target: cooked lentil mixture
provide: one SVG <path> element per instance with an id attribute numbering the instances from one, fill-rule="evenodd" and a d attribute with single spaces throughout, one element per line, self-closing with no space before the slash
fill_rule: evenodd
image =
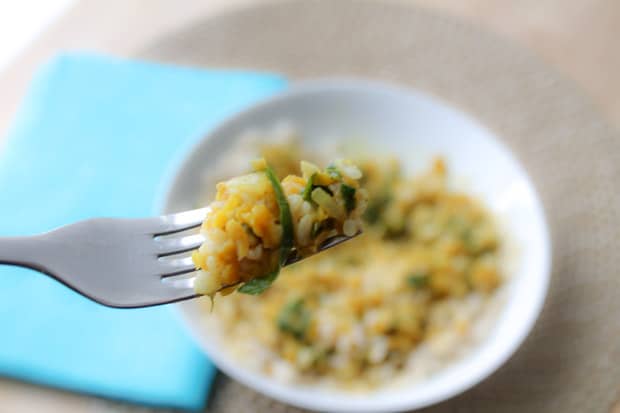
<path id="1" fill-rule="evenodd" d="M 341 235 L 352 236 L 361 231 L 361 219 L 367 203 L 367 193 L 358 183 L 362 176 L 358 167 L 346 160 L 337 160 L 322 170 L 313 163 L 302 161 L 300 165 L 301 175 L 287 175 L 281 182 L 263 158 L 252 162 L 255 172 L 230 179 L 217 185 L 217 193 L 201 229 L 205 239 L 203 245 L 191 255 L 195 265 L 200 270 L 195 283 L 196 293 L 212 296 L 218 292 L 226 295 L 238 289 L 240 293 L 259 294 L 268 288 L 278 275 L 281 267 L 293 251 L 297 256 L 304 257 L 316 253 L 319 246 L 329 238 Z"/>
<path id="2" fill-rule="evenodd" d="M 492 217 L 480 202 L 468 195 L 449 189 L 446 163 L 438 157 L 424 173 L 411 177 L 406 176 L 395 159 L 356 159 L 361 174 L 351 174 L 367 192 L 369 201 L 363 216 L 365 232 L 356 239 L 284 269 L 277 283 L 260 296 L 237 294 L 217 301 L 212 316 L 216 318 L 231 352 L 256 368 L 268 374 L 310 381 L 328 379 L 346 387 L 360 385 L 374 387 L 406 369 L 416 348 L 447 331 L 455 338 L 451 345 L 458 346 L 458 338 L 470 334 L 480 304 L 492 296 L 503 280 L 499 265 L 500 239 Z M 311 240 L 307 226 L 301 224 L 309 205 L 302 194 L 309 176 L 317 171 L 302 164 L 302 175 L 285 178 L 281 185 L 287 194 L 296 225 L 296 242 L 304 247 Z M 254 224 L 252 231 L 263 237 L 264 248 L 277 247 L 282 230 Z M 231 195 L 230 182 L 218 187 L 218 202 L 228 202 Z M 268 192 L 272 190 L 264 176 L 253 175 L 253 187 Z M 247 255 L 257 244 L 255 240 L 228 248 L 241 248 L 237 256 Z M 358 205 L 354 210 L 355 232 L 358 228 L 359 203 L 367 203 L 358 190 L 355 195 Z M 272 201 L 264 207 L 271 223 L 277 215 L 277 205 Z M 236 281 L 235 277 L 218 280 L 218 285 Z M 280 164 L 291 165 L 284 150 Z M 347 210 L 344 198 L 340 198 L 340 211 Z M 238 228 L 237 232 L 250 239 L 248 232 Z M 266 198 L 261 191 L 252 197 Z"/>

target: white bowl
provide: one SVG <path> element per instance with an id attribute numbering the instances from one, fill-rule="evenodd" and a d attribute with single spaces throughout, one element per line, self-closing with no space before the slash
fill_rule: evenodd
<path id="1" fill-rule="evenodd" d="M 178 306 L 187 325 L 210 358 L 223 372 L 257 391 L 284 402 L 304 408 L 324 411 L 371 412 L 415 409 L 445 400 L 475 385 L 501 366 L 515 351 L 530 331 L 542 307 L 548 286 L 550 267 L 550 242 L 542 205 L 527 174 L 505 146 L 496 139 L 491 132 L 466 115 L 425 94 L 395 86 L 355 80 L 323 80 L 302 83 L 229 119 L 199 142 L 181 163 L 165 197 L 163 209 L 168 213 L 195 207 L 199 201 L 204 172 L 249 128 L 268 128 L 281 119 L 291 121 L 311 146 L 338 137 L 363 137 L 390 153 L 397 153 L 411 172 L 427 167 L 432 156 L 440 153 L 446 160 L 451 174 L 457 177 L 469 192 L 479 197 L 501 222 L 512 245 L 518 245 L 517 256 L 507 288 L 507 301 L 496 323 L 484 341 L 466 356 L 426 379 L 408 386 L 377 391 L 363 395 L 283 383 L 245 368 L 230 357 L 217 343 L 216 334 L 205 326 L 204 318 L 209 316 L 194 300 Z"/>

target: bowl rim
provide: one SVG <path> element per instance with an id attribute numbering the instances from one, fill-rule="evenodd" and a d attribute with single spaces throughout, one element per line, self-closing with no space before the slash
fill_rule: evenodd
<path id="1" fill-rule="evenodd" d="M 358 77 L 327 77 L 293 82 L 285 90 L 263 99 L 228 117 L 202 136 L 192 145 L 173 160 L 155 205 L 156 212 L 175 212 L 168 209 L 175 184 L 191 157 L 192 153 L 215 135 L 235 124 L 238 119 L 282 102 L 302 96 L 315 93 L 340 91 L 357 93 L 363 92 L 392 94 L 398 96 L 415 96 L 431 102 L 464 118 L 486 133 L 509 157 L 532 192 L 533 207 L 536 211 L 540 219 L 543 250 L 541 255 L 540 284 L 533 297 L 533 303 L 526 315 L 522 317 L 521 328 L 511 341 L 506 341 L 500 352 L 487 359 L 484 365 L 459 381 L 445 387 L 443 392 L 415 400 L 401 399 L 395 400 L 380 406 L 371 403 L 366 399 L 364 403 L 354 402 L 357 394 L 351 393 L 350 397 L 338 396 L 338 403 L 328 395 L 329 400 L 301 399 L 295 394 L 299 389 L 292 389 L 290 385 L 275 381 L 266 376 L 246 368 L 239 368 L 227 358 L 207 344 L 186 313 L 182 303 L 174 305 L 189 333 L 213 363 L 227 375 L 260 393 L 289 404 L 308 409 L 315 410 L 368 412 L 383 411 L 399 411 L 423 408 L 449 399 L 473 387 L 491 375 L 512 357 L 531 332 L 542 311 L 548 293 L 551 276 L 552 260 L 552 247 L 549 227 L 545 209 L 533 181 L 513 151 L 488 128 L 468 113 L 436 96 L 404 85 Z"/>

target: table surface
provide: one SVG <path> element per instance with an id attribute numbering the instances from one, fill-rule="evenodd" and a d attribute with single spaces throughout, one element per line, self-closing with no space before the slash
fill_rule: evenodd
<path id="1" fill-rule="evenodd" d="M 587 92 L 592 100 L 616 127 L 620 127 L 620 64 L 620 48 L 614 47 L 613 40 L 620 37 L 620 2 L 613 0 L 566 1 L 562 0 L 523 0 L 519 2 L 507 0 L 399 0 L 404 2 L 439 10 L 474 22 L 528 47 Z M 102 0 L 83 0 L 70 10 L 43 34 L 15 61 L 0 76 L 0 143 L 36 67 L 59 50 L 73 49 L 92 50 L 127 57 L 157 36 L 208 16 L 214 16 L 241 7 L 268 0 L 211 0 L 207 2 L 187 0 L 180 9 L 178 3 L 165 0 L 127 0 L 123 2 L 106 2 Z M 85 411 L 108 412 L 144 410 L 116 403 L 2 379 L 0 383 L 0 405 L 3 411 L 27 412 L 80 412 Z M 611 410 L 620 413 L 620 405 Z"/>

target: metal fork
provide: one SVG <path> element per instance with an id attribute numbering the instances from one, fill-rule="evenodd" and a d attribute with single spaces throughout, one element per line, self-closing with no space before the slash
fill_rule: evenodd
<path id="1" fill-rule="evenodd" d="M 193 286 L 196 271 L 189 252 L 199 247 L 204 239 L 199 233 L 187 233 L 193 229 L 198 228 L 210 211 L 209 207 L 190 211 L 156 217 L 136 219 L 108 218 L 96 218 L 78 222 L 38 235 L 22 237 L 0 237 L 0 263 L 30 268 L 48 275 L 81 294 L 103 305 L 120 308 L 137 308 L 171 303 L 196 297 Z M 328 238 L 317 250 L 325 250 L 351 238 L 344 236 Z M 289 265 L 302 259 L 293 250 L 285 265 Z"/>

